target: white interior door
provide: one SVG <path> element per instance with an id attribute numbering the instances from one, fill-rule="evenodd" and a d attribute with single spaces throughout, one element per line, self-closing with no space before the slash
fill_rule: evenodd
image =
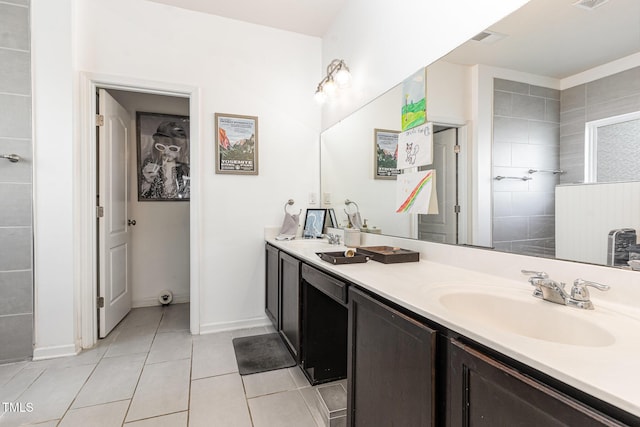
<path id="1" fill-rule="evenodd" d="M 99 217 L 98 227 L 99 231 L 99 296 L 103 298 L 103 303 L 99 305 L 99 337 L 104 338 L 131 309 L 130 256 L 130 237 L 128 221 L 128 170 L 131 116 L 117 101 L 104 90 L 99 89 L 99 113 L 103 118 L 103 125 L 99 126 L 98 145 L 99 160 L 98 195 L 98 204 L 102 207 L 103 215 Z"/>
<path id="2" fill-rule="evenodd" d="M 419 215 L 418 222 L 418 239 L 423 240 L 444 243 L 456 243 L 457 229 L 457 217 L 455 213 L 457 181 L 456 176 L 456 157 L 455 148 L 457 141 L 456 128 L 452 128 L 434 133 L 434 156 L 433 165 L 424 169 L 436 169 L 436 185 L 439 213 L 435 215 Z"/>

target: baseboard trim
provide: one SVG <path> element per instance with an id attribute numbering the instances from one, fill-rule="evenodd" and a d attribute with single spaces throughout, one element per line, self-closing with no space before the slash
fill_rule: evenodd
<path id="1" fill-rule="evenodd" d="M 35 347 L 33 354 L 33 361 L 44 360 L 61 357 L 75 356 L 75 355 L 79 354 L 79 349 L 78 351 L 73 343 L 68 345 L 57 346 L 41 347 Z"/>
<path id="2" fill-rule="evenodd" d="M 203 324 L 200 325 L 200 334 L 208 334 L 227 331 L 257 327 L 270 326 L 272 324 L 268 317 L 264 316 L 255 318 L 229 322 L 222 322 Z"/>
<path id="3" fill-rule="evenodd" d="M 148 297 L 150 298 L 137 299 L 132 301 L 132 308 L 148 307 L 161 305 L 159 301 L 158 302 L 158 297 Z M 190 302 L 190 297 L 189 292 L 185 294 L 174 294 L 172 304 L 186 303 Z"/>

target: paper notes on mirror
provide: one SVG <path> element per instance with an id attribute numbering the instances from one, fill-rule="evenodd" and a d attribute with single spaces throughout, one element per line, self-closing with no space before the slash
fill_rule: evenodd
<path id="1" fill-rule="evenodd" d="M 433 123 L 429 122 L 403 132 L 398 135 L 398 151 L 397 168 L 400 169 L 429 165 L 433 163 Z"/>
<path id="2" fill-rule="evenodd" d="M 427 115 L 426 106 L 426 78 L 427 68 L 424 67 L 402 82 L 402 93 L 401 125 L 402 132 L 420 125 L 426 122 Z"/>
<path id="3" fill-rule="evenodd" d="M 403 173 L 397 177 L 396 198 L 396 213 L 402 213 L 431 214 L 438 214 L 438 208 L 436 188 L 436 170 L 428 170 L 419 172 Z"/>

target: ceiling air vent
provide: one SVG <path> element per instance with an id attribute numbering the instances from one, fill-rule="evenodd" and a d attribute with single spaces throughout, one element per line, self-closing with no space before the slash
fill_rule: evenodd
<path id="1" fill-rule="evenodd" d="M 573 3 L 574 6 L 589 10 L 592 10 L 608 2 L 610 0 L 579 0 Z"/>
<path id="2" fill-rule="evenodd" d="M 492 44 L 506 37 L 507 35 L 487 30 L 485 30 L 472 38 L 471 40 L 486 44 Z"/>

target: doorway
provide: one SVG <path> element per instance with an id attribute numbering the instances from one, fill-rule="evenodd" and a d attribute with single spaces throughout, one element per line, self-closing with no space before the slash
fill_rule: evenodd
<path id="1" fill-rule="evenodd" d="M 436 173 L 436 190 L 438 205 L 438 214 L 419 214 L 417 221 L 417 239 L 427 241 L 454 244 L 467 243 L 464 231 L 464 221 L 460 220 L 464 198 L 460 196 L 464 191 L 464 181 L 460 179 L 460 161 L 461 149 L 460 138 L 461 128 L 457 126 L 434 124 L 433 147 L 433 165 L 419 168 L 419 170 L 435 169 Z"/>
<path id="2" fill-rule="evenodd" d="M 94 75 L 89 73 L 81 73 L 81 86 L 80 121 L 82 137 L 78 138 L 76 163 L 78 168 L 78 202 L 76 208 L 78 222 L 76 241 L 78 250 L 75 255 L 77 274 L 76 285 L 80 302 L 78 306 L 77 319 L 80 345 L 83 349 L 92 347 L 98 339 L 98 307 L 99 303 L 97 289 L 99 277 L 98 252 L 98 229 L 96 221 L 96 210 L 98 165 L 97 134 L 95 124 L 97 113 L 97 90 L 104 89 L 116 93 L 121 92 L 129 96 L 158 95 L 171 98 L 179 98 L 188 104 L 190 143 L 190 177 L 197 177 L 200 171 L 199 162 L 200 141 L 199 110 L 199 90 L 194 87 L 143 81 L 115 76 Z M 189 212 L 181 225 L 172 224 L 172 228 L 178 228 L 187 241 L 187 258 L 181 262 L 182 269 L 186 269 L 188 277 L 187 283 L 182 285 L 183 290 L 174 294 L 174 302 L 179 302 L 189 299 L 191 308 L 189 314 L 191 334 L 199 334 L 199 257 L 200 253 L 197 242 L 200 234 L 199 208 L 200 204 L 199 189 L 197 185 L 191 189 L 189 203 L 182 203 L 180 210 Z M 133 305 L 152 305 L 150 298 L 138 300 L 132 297 Z M 130 196 L 137 201 L 137 192 Z M 141 224 L 136 221 L 136 228 Z M 158 295 L 153 296 L 157 302 Z"/>
<path id="3" fill-rule="evenodd" d="M 97 132 L 98 204 L 102 210 L 98 220 L 98 336 L 103 339 L 132 308 L 152 306 L 162 303 L 189 303 L 189 162 L 189 98 L 143 93 L 134 91 L 98 88 L 98 113 L 102 120 Z M 119 133 L 123 134 L 120 149 L 115 149 Z M 154 147 L 154 142 L 160 148 L 167 148 L 167 154 Z M 145 163 L 147 168 L 156 168 L 145 175 Z"/>

